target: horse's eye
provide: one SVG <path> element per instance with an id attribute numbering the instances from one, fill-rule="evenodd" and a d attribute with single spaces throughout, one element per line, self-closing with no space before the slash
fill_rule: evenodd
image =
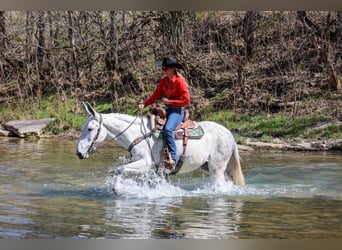
<path id="1" fill-rule="evenodd" d="M 91 130 L 92 132 L 92 128 L 88 128 L 89 133 Z"/>

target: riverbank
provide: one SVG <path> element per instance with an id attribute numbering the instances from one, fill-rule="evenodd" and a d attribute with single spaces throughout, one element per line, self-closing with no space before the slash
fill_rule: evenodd
<path id="1" fill-rule="evenodd" d="M 335 151 L 342 152 L 342 139 L 325 139 L 323 140 L 319 139 L 309 140 L 301 138 L 295 138 L 288 140 L 277 138 L 272 139 L 270 142 L 263 142 L 254 138 L 247 138 L 242 142 L 238 140 L 238 146 L 240 151 L 246 151 L 269 150 L 296 151 Z M 58 135 L 48 135 L 44 134 L 40 137 L 46 139 L 63 140 L 77 140 L 81 137 L 81 132 L 73 131 L 74 132 L 69 131 Z"/>
<path id="2" fill-rule="evenodd" d="M 301 151 L 342 151 L 342 139 L 334 138 L 328 138 L 324 139 L 318 138 L 313 138 L 307 139 L 298 137 L 287 139 L 276 137 L 268 137 L 268 141 L 263 141 L 263 137 L 256 138 L 243 136 L 237 132 L 233 132 L 233 133 L 237 140 L 240 151 L 267 150 Z M 74 129 L 71 129 L 55 134 L 48 131 L 43 132 L 43 127 L 48 126 L 47 122 L 38 128 L 34 126 L 34 131 L 30 133 L 29 128 L 22 125 L 27 123 L 30 127 L 41 120 L 24 120 L 22 121 L 10 122 L 2 125 L 4 126 L 0 131 L 0 136 L 5 137 L 17 137 L 28 140 L 37 140 L 40 138 L 44 139 L 67 140 L 77 140 L 81 137 L 81 132 Z M 314 130 L 322 129 L 328 125 L 317 127 Z M 13 129 L 21 133 L 12 133 Z M 21 129 L 25 130 L 26 134 L 21 132 Z M 14 125 L 19 124 L 19 129 Z M 11 131 L 7 130 L 8 128 L 12 128 Z M 52 121 L 52 119 L 47 119 L 48 121 Z M 11 123 L 11 127 L 7 125 Z"/>
<path id="3" fill-rule="evenodd" d="M 245 150 L 252 149 L 268 149 L 302 151 L 325 151 L 329 150 L 342 151 L 342 122 L 341 117 L 332 116 L 327 113 L 315 113 L 298 115 L 294 117 L 287 113 L 264 113 L 252 114 L 243 110 L 237 111 L 228 110 L 200 112 L 192 110 L 191 119 L 198 121 L 203 120 L 214 121 L 226 127 L 232 132 L 241 148 L 245 146 Z M 47 99 L 39 105 L 36 103 L 30 105 L 20 106 L 10 105 L 1 107 L 0 112 L 0 122 L 2 126 L 14 120 L 37 120 L 49 118 L 54 118 L 37 137 L 42 138 L 50 138 L 76 140 L 80 137 L 82 126 L 87 118 L 81 102 L 76 102 L 72 99 L 62 103 L 52 99 Z M 121 113 L 136 115 L 136 101 L 132 100 L 121 106 Z M 100 103 L 94 106 L 97 111 L 102 113 L 117 112 L 113 107 L 111 103 Z M 35 140 L 35 134 L 28 139 Z M 147 115 L 148 110 L 144 110 L 144 116 Z M 16 109 L 16 114 L 11 111 Z"/>
<path id="4" fill-rule="evenodd" d="M 305 140 L 301 138 L 295 138 L 291 140 L 282 140 L 277 138 L 272 140 L 272 142 L 266 142 L 256 141 L 252 139 L 247 139 L 245 143 L 246 144 L 242 144 L 243 147 L 247 146 L 253 149 L 279 150 L 296 151 L 342 151 L 342 139 L 317 140 Z"/>

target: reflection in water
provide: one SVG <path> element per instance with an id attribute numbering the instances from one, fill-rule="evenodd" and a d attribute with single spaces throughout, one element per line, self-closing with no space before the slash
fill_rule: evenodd
<path id="1" fill-rule="evenodd" d="M 99 149 L 99 153 L 90 159 L 81 161 L 75 155 L 76 141 L 50 141 L 42 140 L 35 142 L 6 138 L 0 140 L 0 238 L 118 238 L 122 239 L 139 238 L 145 239 L 156 238 L 194 238 L 198 239 L 257 238 L 342 238 L 342 187 L 341 183 L 342 171 L 342 155 L 333 153 L 263 152 L 242 154 L 242 162 L 247 184 L 244 188 L 236 187 L 230 183 L 225 186 L 217 187 L 209 176 L 199 171 L 189 174 L 171 177 L 171 182 L 160 179 L 153 184 L 144 177 L 136 178 L 126 177 L 121 180 L 121 196 L 115 196 L 111 190 L 112 178 L 110 172 L 126 159 L 128 153 L 110 144 Z"/>
<path id="2" fill-rule="evenodd" d="M 239 226 L 241 218 L 242 207 L 243 203 L 238 200 L 236 201 L 229 200 L 223 197 L 217 197 L 213 199 L 206 199 L 202 201 L 202 207 L 194 210 L 189 206 L 188 216 L 184 218 L 184 223 L 182 226 L 184 229 L 184 234 L 186 238 L 211 238 L 216 239 L 239 238 Z M 196 222 L 194 223 L 191 218 L 193 213 L 196 215 Z M 192 203 L 191 199 L 189 202 Z"/>
<path id="3" fill-rule="evenodd" d="M 112 230 L 112 234 L 113 238 L 136 238 L 136 234 L 141 236 L 139 238 L 147 239 L 156 237 L 155 233 L 159 231 L 159 233 L 164 230 L 164 224 L 165 217 L 167 217 L 171 208 L 179 203 L 180 198 L 167 198 L 156 201 L 145 199 L 117 199 L 111 202 L 105 207 L 106 215 L 106 223 Z"/>
<path id="4" fill-rule="evenodd" d="M 142 239 L 157 238 L 212 238 L 221 239 L 238 237 L 240 219 L 241 217 L 241 202 L 230 202 L 221 197 L 215 199 L 197 198 L 196 204 L 201 206 L 195 209 L 193 206 L 194 202 L 194 197 L 174 197 L 172 198 L 164 198 L 156 200 L 132 199 L 117 199 L 109 203 L 105 208 L 106 216 L 106 226 L 111 227 L 111 233 L 106 237 L 115 238 L 136 238 L 137 234 Z"/>

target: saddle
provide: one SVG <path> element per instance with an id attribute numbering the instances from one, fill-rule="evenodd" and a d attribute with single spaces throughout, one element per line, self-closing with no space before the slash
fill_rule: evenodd
<path id="1" fill-rule="evenodd" d="M 189 119 L 190 115 L 189 110 L 184 110 L 184 116 L 182 122 L 176 127 L 174 131 L 175 137 L 176 140 L 188 138 L 189 139 L 200 139 L 204 134 L 204 132 L 202 128 L 193 121 Z M 162 132 L 165 125 L 167 121 L 166 115 L 166 111 L 164 108 L 160 107 L 154 107 L 150 109 L 150 114 L 149 114 L 152 131 L 154 131 L 154 136 L 157 138 L 161 139 L 163 138 L 163 134 Z"/>

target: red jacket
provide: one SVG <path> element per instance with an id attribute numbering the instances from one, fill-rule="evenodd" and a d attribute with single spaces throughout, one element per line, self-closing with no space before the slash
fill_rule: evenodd
<path id="1" fill-rule="evenodd" d="M 167 98 L 171 101 L 171 102 L 170 106 L 177 107 L 181 107 L 188 106 L 190 103 L 190 96 L 187 83 L 186 82 L 181 76 L 175 75 L 170 79 L 167 77 L 162 78 L 159 83 L 156 89 L 152 95 L 151 97 L 144 101 L 144 105 L 145 107 L 151 104 L 165 96 Z"/>

